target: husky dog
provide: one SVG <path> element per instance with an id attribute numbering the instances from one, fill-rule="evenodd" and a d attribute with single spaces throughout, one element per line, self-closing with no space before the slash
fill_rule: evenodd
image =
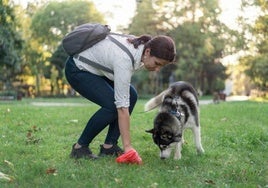
<path id="1" fill-rule="evenodd" d="M 145 111 L 149 111 L 159 106 L 159 111 L 154 120 L 154 128 L 145 132 L 151 133 L 154 142 L 160 149 L 160 158 L 162 159 L 169 158 L 173 147 L 175 147 L 174 159 L 179 160 L 181 157 L 181 152 L 183 141 L 183 132 L 186 128 L 190 128 L 192 130 L 196 147 L 198 153 L 203 153 L 204 151 L 201 142 L 201 131 L 199 119 L 199 103 L 197 94 L 195 90 L 192 85 L 186 82 L 181 81 L 174 83 L 167 89 L 155 97 L 149 100 L 145 105 Z"/>

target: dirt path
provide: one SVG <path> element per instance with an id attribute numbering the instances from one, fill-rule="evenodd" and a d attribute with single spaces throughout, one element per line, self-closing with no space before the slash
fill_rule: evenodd
<path id="1" fill-rule="evenodd" d="M 32 102 L 29 104 L 36 106 L 45 106 L 43 107 L 48 106 L 87 106 L 91 104 L 89 103 L 71 103 L 65 102 L 67 103 L 63 102 Z M 231 97 L 227 97 L 226 99 L 227 103 L 229 101 L 244 101 L 249 99 L 249 97 L 245 96 L 229 96 Z M 213 100 L 212 99 L 210 100 L 201 100 L 199 101 L 200 105 L 202 105 L 213 104 Z"/>
<path id="2" fill-rule="evenodd" d="M 29 104 L 36 106 L 87 106 L 91 104 L 76 103 L 70 103 L 54 102 L 32 102 Z"/>

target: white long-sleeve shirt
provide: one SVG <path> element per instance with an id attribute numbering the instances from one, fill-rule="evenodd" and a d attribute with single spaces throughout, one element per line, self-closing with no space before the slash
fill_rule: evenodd
<path id="1" fill-rule="evenodd" d="M 117 108 L 124 107 L 129 107 L 129 97 L 130 99 L 129 90 L 132 76 L 136 70 L 142 67 L 141 57 L 145 45 L 139 45 L 136 50 L 133 45 L 127 41 L 127 36 L 115 35 L 111 35 L 127 48 L 134 57 L 134 68 L 133 70 L 132 62 L 128 54 L 123 50 L 119 47 L 107 37 L 90 48 L 80 53 L 79 55 L 84 57 L 94 62 L 106 67 L 114 72 L 114 74 L 98 69 L 75 58 L 74 57 L 74 61 L 79 69 L 90 72 L 94 74 L 107 77 L 109 79 L 114 81 L 115 100 L 115 104 Z"/>

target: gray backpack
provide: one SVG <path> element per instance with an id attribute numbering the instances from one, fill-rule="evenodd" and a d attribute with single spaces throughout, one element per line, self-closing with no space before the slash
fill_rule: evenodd
<path id="1" fill-rule="evenodd" d="M 87 23 L 77 27 L 72 31 L 65 36 L 62 41 L 62 45 L 67 54 L 76 58 L 85 63 L 87 63 L 98 68 L 102 68 L 103 70 L 102 66 L 85 58 L 85 57 L 78 56 L 79 53 L 91 47 L 102 40 L 104 40 L 108 35 L 108 38 L 124 51 L 128 54 L 132 62 L 133 68 L 134 66 L 134 58 L 133 56 L 127 48 L 121 43 L 113 37 L 110 35 L 122 35 L 115 33 L 111 33 L 108 25 L 104 25 L 97 23 Z"/>

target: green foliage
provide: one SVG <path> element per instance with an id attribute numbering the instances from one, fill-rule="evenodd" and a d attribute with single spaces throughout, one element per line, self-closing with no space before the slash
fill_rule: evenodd
<path id="1" fill-rule="evenodd" d="M 262 54 L 264 55 L 251 56 L 247 56 L 243 58 L 240 59 L 240 60 L 246 68 L 245 72 L 253 81 L 258 88 L 265 91 L 267 89 L 268 85 L 268 58 L 267 54 Z"/>
<path id="2" fill-rule="evenodd" d="M 137 4 L 137 13 L 134 17 L 132 22 L 129 27 L 129 32 L 135 35 L 139 35 L 146 34 L 155 35 L 157 32 L 157 25 L 161 25 L 162 20 L 157 20 L 156 18 L 157 12 L 152 6 L 152 1 L 150 0 L 146 0 L 148 1 L 141 1 L 141 2 Z"/>
<path id="3" fill-rule="evenodd" d="M 129 31 L 131 34 L 140 35 L 147 34 L 155 36 L 156 35 L 168 35 L 172 27 L 169 22 L 169 18 L 164 15 L 170 15 L 171 10 L 166 3 L 168 2 L 164 0 L 151 1 L 153 0 L 149 0 L 147 1 L 138 1 L 137 6 L 137 12 L 133 19 L 133 20 L 129 27 Z M 139 90 L 141 94 L 150 94 L 148 95 L 159 93 L 163 88 L 169 84 L 169 78 L 174 71 L 177 67 L 176 64 L 165 66 L 159 73 L 148 73 L 148 71 L 142 71 L 133 75 L 133 83 L 141 89 Z"/>
<path id="4" fill-rule="evenodd" d="M 175 29 L 171 31 L 171 34 L 175 39 L 177 47 L 179 64 L 176 73 L 179 80 L 186 80 L 192 83 L 196 88 L 200 88 L 205 93 L 210 93 L 214 90 L 218 90 L 215 87 L 219 81 L 223 83 L 227 76 L 225 73 L 225 67 L 220 63 L 219 59 L 223 57 L 226 48 L 228 44 L 226 38 L 229 37 L 234 36 L 232 32 L 223 24 L 219 22 L 217 18 L 220 14 L 220 10 L 216 1 L 190 1 L 190 5 L 181 3 L 180 8 L 184 11 L 180 13 L 184 16 L 182 23 L 178 25 Z M 173 14 L 179 15 L 177 12 Z"/>
<path id="5" fill-rule="evenodd" d="M 41 59 L 37 57 L 38 61 L 33 63 L 35 64 L 31 67 L 33 71 L 45 76 L 45 78 L 50 79 L 52 75 L 58 75 L 57 78 L 53 79 L 51 85 L 56 90 L 58 94 L 62 92 L 60 83 L 64 83 L 64 77 L 63 70 L 66 59 L 68 57 L 61 45 L 61 42 L 64 36 L 78 25 L 90 22 L 95 22 L 104 23 L 103 15 L 98 12 L 92 2 L 81 0 L 77 1 L 69 0 L 59 2 L 55 1 L 52 1 L 40 7 L 35 13 L 32 18 L 30 29 L 31 28 L 32 36 L 37 42 L 40 47 L 31 49 L 37 52 L 30 57 L 33 58 L 36 53 L 39 57 L 44 57 Z M 52 73 L 53 67 L 54 66 L 57 72 L 56 74 Z M 42 48 L 41 54 L 37 51 Z M 37 87 L 40 88 L 41 86 Z"/>
<path id="6" fill-rule="evenodd" d="M 42 43 L 47 45 L 53 52 L 66 33 L 72 30 L 75 26 L 89 22 L 104 22 L 102 15 L 95 8 L 93 3 L 82 0 L 77 1 L 64 1 L 60 2 L 52 1 L 47 5 L 43 6 L 33 17 L 31 27 L 34 37 L 38 39 Z"/>
<path id="7" fill-rule="evenodd" d="M 65 67 L 65 61 L 68 57 L 68 56 L 64 50 L 62 46 L 63 45 L 59 45 L 55 52 L 53 54 L 50 60 L 51 64 L 55 66 L 56 66 L 57 70 L 58 70 L 60 75 L 59 74 L 59 78 L 63 78 L 64 74 L 63 76 L 64 65 Z M 49 76 L 50 78 L 50 74 L 49 72 Z"/>
<path id="8" fill-rule="evenodd" d="M 254 39 L 254 43 L 252 44 L 255 48 L 254 53 L 254 55 L 249 55 L 244 57 L 240 59 L 240 62 L 246 67 L 245 72 L 253 81 L 256 86 L 260 89 L 265 91 L 266 89 L 267 91 L 268 83 L 268 49 L 268 17 L 267 12 L 268 14 L 267 6 L 268 8 L 268 4 L 266 1 L 256 0 L 255 0 L 254 5 L 259 7 L 262 13 L 259 16 L 255 22 L 253 26 L 247 26 L 250 28 L 250 32 L 252 35 Z M 244 7 L 248 7 L 247 1 L 245 1 Z"/>
<path id="9" fill-rule="evenodd" d="M 155 35 L 160 34 L 170 35 L 174 38 L 177 47 L 178 61 L 177 65 L 166 67 L 157 74 L 149 74 L 145 72 L 140 72 L 132 79 L 144 93 L 148 91 L 150 95 L 159 91 L 163 86 L 167 85 L 171 74 L 176 71 L 175 80 L 188 80 L 197 88 L 206 93 L 221 88 L 226 77 L 224 66 L 220 63 L 220 59 L 224 56 L 238 52 L 242 47 L 249 52 L 250 56 L 244 57 L 241 61 L 245 71 L 258 88 L 263 90 L 267 89 L 268 61 L 267 19 L 267 1 L 261 0 L 243 0 L 243 8 L 250 6 L 258 7 L 259 16 L 253 26 L 249 25 L 244 18 L 240 16 L 239 21 L 243 23 L 238 31 L 231 30 L 219 21 L 218 17 L 221 12 L 217 0 L 176 0 L 172 1 L 162 0 L 143 0 L 137 2 L 137 10 L 132 22 L 129 27 L 129 32 L 136 35 L 147 34 Z M 104 22 L 103 16 L 97 11 L 92 2 L 81 0 L 51 1 L 43 0 L 30 2 L 25 10 L 19 9 L 11 1 L 3 0 L 0 3 L 0 77 L 1 81 L 0 88 L 4 87 L 9 88 L 15 79 L 26 82 L 29 76 L 33 76 L 36 80 L 35 84 L 38 95 L 42 88 L 44 77 L 50 80 L 52 67 L 55 66 L 58 72 L 57 87 L 62 87 L 58 84 L 65 83 L 62 70 L 67 56 L 60 45 L 63 36 L 77 25 L 88 22 Z M 19 79 L 17 74 L 23 74 Z"/>
<path id="10" fill-rule="evenodd" d="M 186 1 L 176 0 L 174 1 L 159 0 L 155 1 L 142 1 L 138 3 L 137 12 L 129 29 L 131 33 L 140 34 L 148 33 L 153 35 L 160 34 L 171 35 L 174 39 L 177 47 L 178 65 L 174 67 L 176 74 L 176 80 L 185 80 L 191 82 L 196 88 L 200 88 L 205 93 L 211 92 L 218 89 L 217 85 L 223 85 L 227 76 L 225 72 L 226 70 L 219 60 L 225 55 L 239 49 L 239 46 L 236 46 L 236 42 L 240 41 L 237 32 L 231 30 L 218 20 L 218 17 L 221 11 L 216 0 L 196 1 Z M 168 83 L 168 78 L 174 70 L 167 72 L 170 74 L 165 74 L 157 75 L 157 78 L 152 78 L 155 80 L 161 85 Z"/>
<path id="11" fill-rule="evenodd" d="M 22 49 L 23 45 L 23 41 L 22 41 L 20 33 L 17 31 L 19 28 L 17 20 L 16 22 L 16 17 L 14 12 L 14 8 L 10 6 L 9 2 L 5 0 L 1 0 L 0 3 L 0 59 L 0 88 L 4 87 L 4 88 L 8 89 L 12 88 L 12 81 L 14 81 L 15 77 L 19 74 L 21 70 L 20 53 Z"/>
<path id="12" fill-rule="evenodd" d="M 201 115 L 202 137 L 205 154 L 201 156 L 197 155 L 195 150 L 191 131 L 187 130 L 185 136 L 186 143 L 182 151 L 182 159 L 178 161 L 171 159 L 163 160 L 159 159 L 159 150 L 153 143 L 151 136 L 144 131 L 151 128 L 156 111 L 144 113 L 143 108 L 145 101 L 139 101 L 133 113 L 131 123 L 131 132 L 133 144 L 141 156 L 144 162 L 143 166 L 131 165 L 118 165 L 112 157 L 102 158 L 96 161 L 80 160 L 74 160 L 69 158 L 72 144 L 76 141 L 89 118 L 99 107 L 80 98 L 76 99 L 25 100 L 18 102 L 0 103 L 0 110 L 0 137 L 0 171 L 10 177 L 10 181 L 0 178 L 0 186 L 4 188 L 19 187 L 23 188 L 30 187 L 112 187 L 172 187 L 264 187 L 268 184 L 267 180 L 268 166 L 267 161 L 268 155 L 267 151 L 268 143 L 268 120 L 266 116 L 268 112 L 268 104 L 255 102 L 223 102 L 217 105 L 212 104 L 201 106 Z M 106 130 L 91 143 L 91 148 L 96 155 L 105 137 Z"/>

